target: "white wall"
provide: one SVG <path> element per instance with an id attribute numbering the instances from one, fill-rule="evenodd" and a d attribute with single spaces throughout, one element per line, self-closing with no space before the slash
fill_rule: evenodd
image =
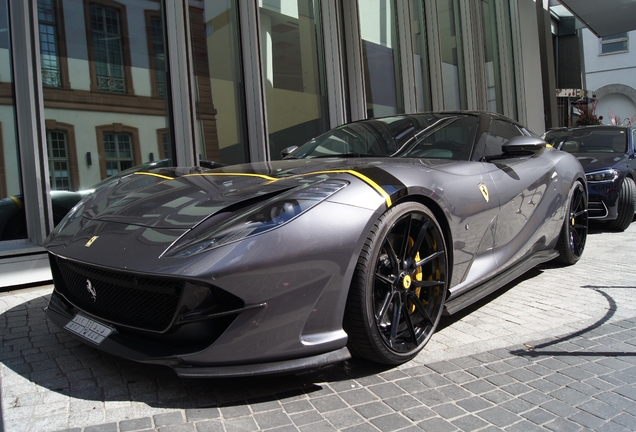
<path id="1" fill-rule="evenodd" d="M 603 124 L 611 124 L 610 115 L 610 110 L 621 119 L 628 119 L 636 114 L 636 31 L 629 32 L 628 52 L 612 54 L 601 54 L 601 48 L 600 39 L 587 29 L 583 29 L 582 34 L 587 90 L 598 96 L 598 102 L 596 114 L 603 117 Z M 605 87 L 605 91 L 599 92 L 597 91 Z M 609 92 L 607 86 L 611 86 Z"/>

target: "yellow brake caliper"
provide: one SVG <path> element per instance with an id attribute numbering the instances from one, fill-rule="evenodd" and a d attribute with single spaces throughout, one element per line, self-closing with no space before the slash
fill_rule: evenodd
<path id="1" fill-rule="evenodd" d="M 418 267 L 415 271 L 415 280 L 421 282 L 423 279 L 423 271 L 421 267 Z M 441 271 L 438 265 L 435 271 L 435 276 L 438 281 L 441 277 Z M 409 313 L 412 314 L 415 312 L 415 305 L 411 303 L 409 307 Z M 419 298 L 420 296 L 421 288 L 415 288 L 415 295 Z M 415 260 L 417 262 L 421 260 L 420 256 L 419 251 L 416 253 Z M 414 244 L 414 240 L 409 237 L 409 247 L 412 247 Z M 433 250 L 436 251 L 437 247 L 435 240 L 433 240 Z M 430 275 L 428 279 L 429 281 L 433 281 L 433 275 Z M 425 301 L 427 300 L 421 299 L 425 306 L 429 302 Z M 440 289 L 436 286 L 436 290 Z"/>
<path id="2" fill-rule="evenodd" d="M 418 267 L 415 271 L 414 277 L 415 276 L 415 281 L 421 282 L 423 279 L 423 272 L 421 267 Z M 415 312 L 415 305 L 411 303 L 409 307 L 409 313 L 412 314 Z M 419 287 L 415 289 L 415 295 L 419 298 L 421 290 Z M 413 247 L 414 243 L 414 241 L 410 236 L 409 238 L 409 247 Z M 415 261 L 418 262 L 420 259 L 420 255 L 418 250 L 415 257 Z"/>

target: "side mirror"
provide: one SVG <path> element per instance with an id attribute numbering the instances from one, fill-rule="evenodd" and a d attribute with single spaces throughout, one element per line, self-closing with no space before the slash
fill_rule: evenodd
<path id="1" fill-rule="evenodd" d="M 514 156 L 533 155 L 544 149 L 548 144 L 543 139 L 529 136 L 519 136 L 511 139 L 502 146 L 502 150 L 505 155 Z"/>
<path id="2" fill-rule="evenodd" d="M 281 158 L 284 158 L 290 154 L 298 148 L 298 146 L 289 146 L 281 151 L 280 154 Z"/>

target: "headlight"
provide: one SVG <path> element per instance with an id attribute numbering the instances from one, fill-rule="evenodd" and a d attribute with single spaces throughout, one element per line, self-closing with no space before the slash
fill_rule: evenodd
<path id="1" fill-rule="evenodd" d="M 586 174 L 586 178 L 588 182 L 609 182 L 613 181 L 618 177 L 619 173 L 616 169 L 609 169 L 601 171 L 589 173 Z"/>
<path id="2" fill-rule="evenodd" d="M 218 225 L 213 227 L 203 235 L 194 238 L 186 239 L 187 235 L 170 248 L 164 255 L 179 258 L 187 257 L 192 255 L 269 231 L 289 222 L 346 186 L 347 182 L 330 180 L 319 184 L 308 185 L 302 188 L 297 188 L 260 203 L 256 205 L 227 216 Z M 204 224 L 196 229 L 205 229 Z M 223 218 L 222 213 L 218 217 Z"/>

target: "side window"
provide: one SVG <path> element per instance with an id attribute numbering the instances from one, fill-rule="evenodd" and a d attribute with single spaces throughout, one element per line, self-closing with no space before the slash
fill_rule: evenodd
<path id="1" fill-rule="evenodd" d="M 486 137 L 484 156 L 488 156 L 502 154 L 502 145 L 504 144 L 509 140 L 515 137 L 525 135 L 514 124 L 501 120 L 496 119 L 492 120 Z"/>

